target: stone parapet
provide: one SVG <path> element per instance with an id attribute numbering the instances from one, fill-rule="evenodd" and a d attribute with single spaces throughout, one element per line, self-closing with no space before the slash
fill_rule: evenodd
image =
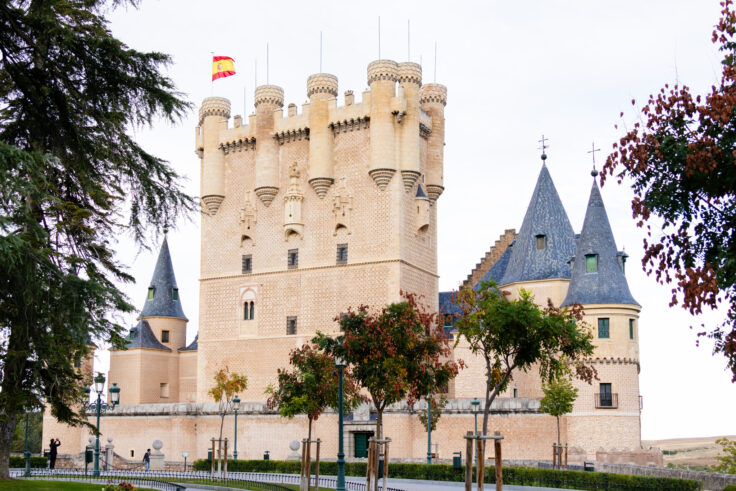
<path id="1" fill-rule="evenodd" d="M 307 96 L 311 98 L 312 94 L 327 94 L 333 97 L 337 97 L 338 91 L 338 80 L 336 76 L 328 73 L 318 73 L 309 76 L 307 82 Z"/>
<path id="2" fill-rule="evenodd" d="M 257 107 L 262 104 L 270 104 L 279 107 L 283 107 L 284 92 L 281 87 L 273 85 L 261 85 L 256 88 L 255 93 L 255 106 Z"/>
<path id="3" fill-rule="evenodd" d="M 228 99 L 221 97 L 209 97 L 204 99 L 199 111 L 199 124 L 202 125 L 204 118 L 208 116 L 217 115 L 221 116 L 226 119 L 230 118 L 231 104 Z"/>
<path id="4" fill-rule="evenodd" d="M 402 62 L 398 64 L 398 81 L 404 83 L 412 83 L 421 86 L 422 82 L 422 68 L 418 63 L 410 62 Z"/>
<path id="5" fill-rule="evenodd" d="M 367 71 L 369 85 L 378 80 L 396 81 L 398 76 L 398 63 L 392 60 L 386 60 L 382 59 L 371 62 L 368 66 Z"/>
<path id="6" fill-rule="evenodd" d="M 447 100 L 447 89 L 444 85 L 433 83 L 423 85 L 420 91 L 420 104 L 431 103 L 438 103 L 443 105 L 441 106 L 446 106 Z"/>

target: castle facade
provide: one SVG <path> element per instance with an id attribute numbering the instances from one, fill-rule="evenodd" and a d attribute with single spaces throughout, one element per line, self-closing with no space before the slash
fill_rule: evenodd
<path id="1" fill-rule="evenodd" d="M 215 372 L 223 367 L 249 377 L 238 420 L 238 458 L 260 458 L 267 449 L 275 459 L 287 457 L 289 441 L 305 437 L 307 418 L 283 419 L 265 406 L 264 389 L 276 380 L 277 369 L 288 366 L 288 351 L 310 341 L 317 331 L 337 334 L 339 314 L 362 304 L 378 307 L 400 300 L 402 290 L 421 294 L 432 309 L 451 314 L 456 311 L 450 292 L 438 293 L 437 254 L 437 208 L 443 188 L 444 109 L 448 91 L 440 84 L 423 84 L 419 64 L 378 59 L 367 66 L 368 88 L 357 102 L 351 90 L 344 93 L 343 105 L 338 105 L 338 81 L 334 75 L 319 73 L 307 78 L 308 102 L 300 108 L 289 103 L 285 115 L 283 89 L 269 84 L 255 90 L 255 114 L 231 118 L 229 100 L 213 96 L 202 101 L 194 148 L 201 161 L 202 208 L 199 330 L 194 341 L 186 345 L 186 292 L 179 292 L 168 245 L 164 240 L 137 326 L 131 330 L 127 350 L 112 350 L 108 382 L 121 388 L 121 405 L 103 417 L 101 432 L 114 439 L 118 455 L 136 460 L 155 438 L 163 441 L 166 460 L 178 460 L 183 451 L 193 458 L 204 458 L 220 428 L 216 408 L 208 393 Z M 600 379 L 592 386 L 581 384 L 574 412 L 563 419 L 563 440 L 580 447 L 585 458 L 594 459 L 598 448 L 640 448 L 640 413 L 638 379 L 638 305 L 630 294 L 624 274 L 625 254 L 617 250 L 595 177 L 581 234 L 574 232 L 544 163 L 519 234 L 508 229 L 465 281 L 472 286 L 489 277 L 516 295 L 521 287 L 532 291 L 540 305 L 583 303 L 598 346 L 594 360 Z M 504 456 L 511 459 L 549 459 L 556 432 L 555 418 L 539 413 L 541 386 L 538 373 L 517 373 L 507 392 L 494 403 L 490 427 L 505 434 Z M 464 447 L 463 435 L 475 424 L 471 399 L 483 396 L 485 365 L 461 342 L 453 354 L 468 365 L 446 390 L 450 401 L 433 435 L 439 457 L 446 458 Z M 409 458 L 426 456 L 426 434 L 413 409 L 399 403 L 385 412 L 385 434 L 393 439 L 392 456 Z M 365 439 L 376 429 L 370 406 L 365 405 L 346 419 L 345 441 L 348 457 L 363 458 Z M 43 438 L 60 437 L 70 452 L 87 444 L 88 430 L 61 426 L 46 413 Z M 315 434 L 323 440 L 323 456 L 337 453 L 337 417 L 329 411 L 315 424 Z M 234 435 L 233 416 L 226 417 L 225 435 Z"/>

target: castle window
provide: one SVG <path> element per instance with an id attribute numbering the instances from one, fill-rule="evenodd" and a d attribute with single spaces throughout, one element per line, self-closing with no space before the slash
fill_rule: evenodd
<path id="1" fill-rule="evenodd" d="M 246 320 L 253 320 L 254 318 L 254 305 L 255 307 L 254 301 L 249 301 L 251 302 L 246 301 L 243 305 L 243 312 L 244 314 L 243 319 Z"/>
<path id="2" fill-rule="evenodd" d="M 287 317 L 287 321 L 286 332 L 287 335 L 296 335 L 297 333 L 297 317 L 295 316 L 289 316 L 291 317 Z"/>
<path id="3" fill-rule="evenodd" d="M 242 257 L 242 261 L 241 270 L 242 274 L 248 274 L 252 272 L 252 255 L 248 254 L 250 255 L 243 255 Z"/>
<path id="4" fill-rule="evenodd" d="M 598 318 L 598 338 L 603 339 L 610 338 L 610 327 L 609 318 Z"/>
<path id="5" fill-rule="evenodd" d="M 586 269 L 586 273 L 596 273 L 598 270 L 598 254 L 586 254 L 585 257 Z"/>
<path id="6" fill-rule="evenodd" d="M 445 314 L 444 317 L 444 321 L 443 326 L 446 327 L 451 327 L 453 324 L 453 318 L 452 314 Z"/>
<path id="7" fill-rule="evenodd" d="M 336 260 L 336 264 L 340 265 L 343 264 L 347 264 L 348 254 L 348 244 L 337 244 Z"/>
<path id="8" fill-rule="evenodd" d="M 513 398 L 518 398 L 518 389 L 519 388 L 515 387 L 513 389 Z"/>
<path id="9" fill-rule="evenodd" d="M 287 265 L 288 269 L 296 269 L 298 266 L 298 249 L 292 249 L 288 251 L 287 260 Z"/>
<path id="10" fill-rule="evenodd" d="M 633 319 L 629 319 L 629 337 L 632 341 L 634 338 L 634 330 L 635 320 Z"/>
<path id="11" fill-rule="evenodd" d="M 130 452 L 130 457 L 133 458 L 134 456 L 134 451 L 135 453 L 134 449 L 131 449 Z"/>
<path id="12" fill-rule="evenodd" d="M 168 398 L 169 396 L 169 384 L 167 383 L 160 383 L 160 397 L 163 398 Z"/>
<path id="13" fill-rule="evenodd" d="M 625 276 L 625 265 L 627 257 L 625 254 L 621 259 L 621 266 L 622 272 Z"/>
<path id="14" fill-rule="evenodd" d="M 540 235 L 536 235 L 536 247 L 538 250 L 545 249 L 547 243 L 546 239 L 546 235 L 542 234 L 538 234 Z"/>
<path id="15" fill-rule="evenodd" d="M 153 287 L 149 287 L 148 290 L 148 300 L 153 300 L 154 296 L 154 292 L 155 288 Z"/>
<path id="16" fill-rule="evenodd" d="M 161 337 L 162 344 L 163 343 L 169 343 L 170 341 L 170 331 L 166 330 L 162 330 Z"/>
<path id="17" fill-rule="evenodd" d="M 173 288 L 172 293 L 172 298 L 174 301 L 178 301 L 179 299 L 179 295 L 178 288 Z"/>
<path id="18" fill-rule="evenodd" d="M 617 394 L 612 393 L 612 383 L 600 383 L 600 390 L 599 394 L 596 394 L 596 408 L 613 408 L 617 407 Z"/>

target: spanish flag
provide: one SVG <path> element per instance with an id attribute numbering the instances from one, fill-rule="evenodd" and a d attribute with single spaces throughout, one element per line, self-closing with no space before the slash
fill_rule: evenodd
<path id="1" fill-rule="evenodd" d="M 212 79 L 213 81 L 217 79 L 230 76 L 235 75 L 234 61 L 231 57 L 223 56 L 213 56 Z"/>

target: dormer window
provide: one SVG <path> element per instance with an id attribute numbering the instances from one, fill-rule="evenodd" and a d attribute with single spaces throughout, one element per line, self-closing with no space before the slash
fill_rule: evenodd
<path id="1" fill-rule="evenodd" d="M 594 273 L 598 272 L 598 254 L 585 254 L 586 273 Z"/>
<path id="2" fill-rule="evenodd" d="M 148 295 L 147 299 L 149 300 L 153 300 L 155 288 L 153 287 L 149 287 L 148 290 Z"/>
<path id="3" fill-rule="evenodd" d="M 542 234 L 538 234 L 537 236 L 536 234 L 536 247 L 538 250 L 545 249 L 547 243 L 546 239 L 546 235 Z"/>
<path id="4" fill-rule="evenodd" d="M 173 288 L 172 293 L 172 298 L 174 301 L 178 301 L 179 299 L 179 295 L 178 288 Z"/>

